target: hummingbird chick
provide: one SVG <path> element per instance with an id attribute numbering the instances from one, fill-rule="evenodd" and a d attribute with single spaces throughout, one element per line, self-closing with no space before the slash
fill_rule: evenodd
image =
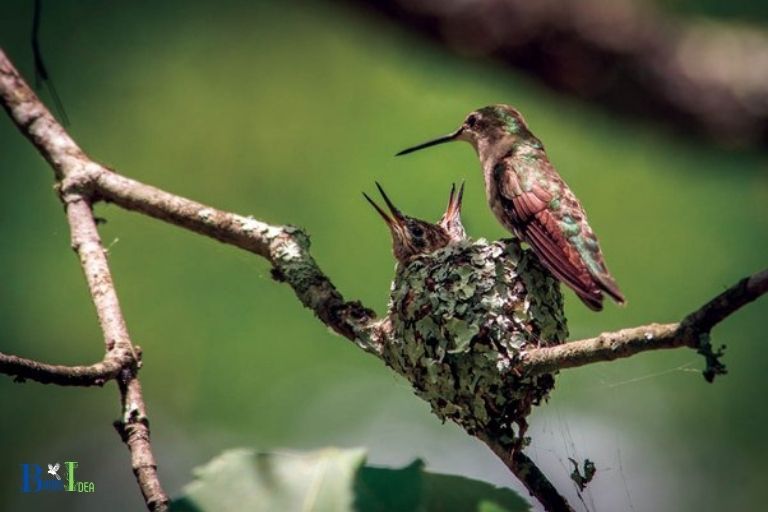
<path id="1" fill-rule="evenodd" d="M 544 266 L 558 279 L 568 285 L 589 308 L 598 311 L 602 309 L 603 293 L 607 294 L 621 305 L 626 301 L 606 266 L 597 239 L 588 223 L 583 207 L 551 163 L 540 140 L 532 134 L 520 113 L 509 105 L 492 105 L 470 113 L 459 128 L 450 134 L 401 151 L 396 155 L 402 155 L 428 147 L 457 140 L 469 142 L 474 148 L 482 166 L 488 202 L 498 221 L 518 238 L 529 244 Z"/>
<path id="2" fill-rule="evenodd" d="M 460 217 L 461 204 L 464 186 L 462 185 L 458 194 L 455 194 L 455 185 L 452 186 L 448 205 L 445 212 L 439 222 L 435 224 L 402 214 L 394 205 L 388 197 L 379 183 L 375 183 L 378 189 L 390 211 L 391 217 L 371 199 L 367 194 L 363 193 L 364 197 L 376 210 L 386 223 L 391 231 L 393 244 L 393 254 L 400 264 L 405 265 L 415 256 L 431 253 L 447 246 L 465 239 L 466 235 Z"/>
<path id="3" fill-rule="evenodd" d="M 461 220 L 461 207 L 463 199 L 464 187 L 463 181 L 457 195 L 455 192 L 455 184 L 452 184 L 448 204 L 444 213 L 438 223 L 438 225 L 444 228 L 448 233 L 451 238 L 451 242 L 458 242 L 467 239 L 466 232 Z"/>

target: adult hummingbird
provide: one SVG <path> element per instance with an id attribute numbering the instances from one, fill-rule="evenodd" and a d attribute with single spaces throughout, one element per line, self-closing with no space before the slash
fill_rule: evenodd
<path id="1" fill-rule="evenodd" d="M 367 201 L 372 205 L 387 224 L 391 231 L 393 243 L 393 253 L 399 263 L 405 265 L 415 256 L 434 252 L 452 243 L 458 242 L 466 238 L 465 230 L 461 222 L 460 213 L 464 187 L 463 183 L 458 194 L 455 194 L 455 185 L 452 186 L 448 204 L 445 212 L 436 225 L 432 223 L 402 214 L 398 208 L 392 203 L 379 183 L 375 183 L 391 214 L 391 217 L 371 199 L 367 194 L 363 194 Z"/>
<path id="2" fill-rule="evenodd" d="M 457 130 L 450 134 L 400 151 L 398 156 L 435 145 L 458 140 L 467 141 L 473 146 L 481 162 L 489 205 L 499 222 L 521 240 L 529 244 L 546 268 L 557 278 L 572 288 L 580 299 L 592 310 L 602 310 L 603 294 L 607 294 L 621 305 L 626 301 L 606 266 L 597 239 L 588 223 L 583 207 L 551 163 L 540 140 L 532 134 L 520 113 L 509 105 L 492 105 L 470 113 Z"/>

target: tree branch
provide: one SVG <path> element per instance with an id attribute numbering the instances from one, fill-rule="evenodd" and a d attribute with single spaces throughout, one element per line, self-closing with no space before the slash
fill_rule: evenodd
<path id="1" fill-rule="evenodd" d="M 65 386 L 101 386 L 107 381 L 115 378 L 126 362 L 108 357 L 97 363 L 87 366 L 52 365 L 17 356 L 0 353 L 0 373 L 15 377 L 16 382 L 22 382 L 28 379 L 45 384 L 55 384 Z"/>
<path id="2" fill-rule="evenodd" d="M 140 359 L 130 339 L 121 310 L 104 249 L 97 228 L 90 204 L 92 192 L 89 181 L 92 169 L 99 167 L 89 161 L 24 81 L 2 51 L 0 51 L 0 96 L 4 106 L 17 125 L 41 152 L 53 168 L 71 231 L 71 244 L 79 258 L 103 334 L 106 351 L 104 365 L 108 368 L 110 377 L 115 377 L 115 364 L 119 365 L 119 385 L 124 412 L 120 430 L 131 454 L 132 465 L 148 508 L 153 511 L 167 511 L 169 501 L 158 480 L 156 466 L 149 441 L 149 428 L 137 375 Z M 72 375 L 72 368 L 65 372 L 59 367 L 43 365 L 9 356 L 10 370 L 16 372 L 23 371 L 42 378 L 61 379 L 64 374 Z"/>
<path id="3" fill-rule="evenodd" d="M 768 268 L 753 275 L 743 279 L 719 295 L 697 310 L 687 316 L 681 323 L 681 329 L 696 332 L 708 332 L 719 323 L 745 305 L 753 301 L 768 292 Z"/>
<path id="4" fill-rule="evenodd" d="M 713 353 L 709 344 L 709 336 L 711 329 L 737 310 L 768 292 L 768 270 L 764 270 L 749 277 L 743 279 L 689 315 L 679 323 L 661 324 L 653 324 L 606 333 L 593 338 L 570 342 L 560 345 L 533 349 L 526 352 L 517 370 L 530 375 L 549 373 L 562 369 L 578 367 L 593 363 L 608 361 L 628 357 L 645 351 L 686 347 L 697 349 L 707 360 L 707 367 L 704 374 L 709 382 L 717 375 L 725 372 L 725 368 L 718 359 L 721 353 Z"/>
<path id="5" fill-rule="evenodd" d="M 355 342 L 366 351 L 376 352 L 375 341 L 385 334 L 374 324 L 375 313 L 356 301 L 347 302 L 318 266 L 309 251 L 310 243 L 308 235 L 297 227 L 272 225 L 253 218 L 223 211 L 164 191 L 122 176 L 102 167 L 93 171 L 93 186 L 100 198 L 114 203 L 128 210 L 133 210 L 243 249 L 263 257 L 273 265 L 272 277 L 290 285 L 303 305 L 311 309 L 322 322 L 339 334 Z"/>
<path id="6" fill-rule="evenodd" d="M 140 383 L 135 373 L 128 369 L 124 369 L 118 379 L 118 384 L 120 389 L 123 414 L 120 420 L 114 422 L 114 426 L 129 449 L 131 456 L 131 466 L 140 488 L 146 504 L 150 511 L 168 511 L 168 497 L 162 488 L 157 475 L 157 467 L 150 443 L 150 437 L 149 420 L 147 416 Z"/>
<path id="7" fill-rule="evenodd" d="M 573 509 L 533 461 L 521 451 L 510 448 L 505 448 L 502 443 L 490 436 L 481 433 L 476 436 L 484 442 L 507 467 L 524 485 L 531 495 L 536 497 L 547 512 L 573 512 Z"/>

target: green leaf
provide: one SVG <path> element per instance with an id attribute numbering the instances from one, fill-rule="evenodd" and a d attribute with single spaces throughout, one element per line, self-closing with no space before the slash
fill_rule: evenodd
<path id="1" fill-rule="evenodd" d="M 261 453 L 248 449 L 238 449 L 225 452 L 204 466 L 195 470 L 196 479 L 183 489 L 183 495 L 172 503 L 171 510 L 178 512 L 222 512 L 247 510 L 253 512 L 522 512 L 531 508 L 516 492 L 467 478 L 426 472 L 422 461 L 418 460 L 401 469 L 365 466 L 366 455 L 364 449 L 343 449 L 329 448 L 310 452 Z"/>
<path id="2" fill-rule="evenodd" d="M 491 484 L 459 476 L 429 473 L 424 473 L 423 500 L 422 504 L 425 511 L 456 511 L 485 512 L 527 512 L 531 510 L 530 505 L 521 497 L 511 489 L 497 487 Z"/>
<path id="3" fill-rule="evenodd" d="M 282 511 L 331 512 L 351 510 L 355 498 L 350 484 L 365 459 L 365 451 L 360 449 L 342 450 L 332 448 L 306 453 L 283 453 L 277 454 L 261 453 L 248 449 L 237 449 L 224 452 L 204 466 L 195 470 L 196 480 L 186 486 L 184 490 L 184 498 L 174 503 L 173 510 L 186 511 L 224 511 L 247 510 L 252 512 Z"/>
<path id="4" fill-rule="evenodd" d="M 362 467 L 359 472 L 354 486 L 358 497 L 352 510 L 370 512 L 388 512 L 392 511 L 413 512 L 420 512 L 421 494 L 421 482 L 424 463 L 418 459 L 402 469 L 395 470 L 375 467 Z"/>

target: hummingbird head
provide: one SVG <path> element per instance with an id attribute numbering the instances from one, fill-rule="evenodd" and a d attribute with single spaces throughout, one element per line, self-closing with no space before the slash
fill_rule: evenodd
<path id="1" fill-rule="evenodd" d="M 455 184 L 452 185 L 449 197 L 449 201 L 445 211 L 438 223 L 449 235 L 452 242 L 457 242 L 466 239 L 466 233 L 461 220 L 461 210 L 464 188 L 464 183 L 462 183 L 457 194 L 455 192 Z"/>
<path id="2" fill-rule="evenodd" d="M 460 140 L 469 142 L 481 157 L 488 156 L 501 150 L 506 151 L 521 143 L 531 143 L 541 147 L 541 143 L 529 130 L 522 115 L 514 108 L 508 105 L 499 104 L 482 108 L 468 114 L 458 129 L 449 134 L 403 150 L 395 155 L 399 156 L 435 145 Z"/>
<path id="3" fill-rule="evenodd" d="M 363 193 L 367 201 L 373 206 L 389 227 L 392 235 L 394 257 L 402 264 L 406 264 L 409 260 L 418 255 L 431 253 L 448 245 L 452 238 L 444 227 L 402 214 L 390 200 L 379 183 L 375 183 L 391 214 L 391 217 L 371 199 L 367 194 Z"/>

